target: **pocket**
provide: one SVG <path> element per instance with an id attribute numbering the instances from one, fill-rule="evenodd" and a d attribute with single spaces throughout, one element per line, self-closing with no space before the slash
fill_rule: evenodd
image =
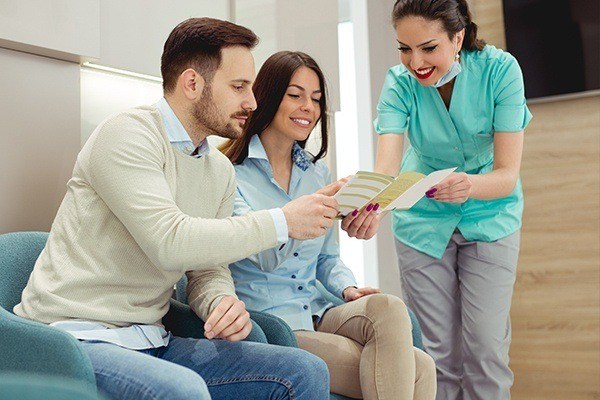
<path id="1" fill-rule="evenodd" d="M 505 237 L 493 242 L 475 242 L 476 246 L 476 255 L 477 259 L 494 265 L 498 265 L 512 272 L 516 272 L 520 243 L 520 230 L 517 231 Z"/>

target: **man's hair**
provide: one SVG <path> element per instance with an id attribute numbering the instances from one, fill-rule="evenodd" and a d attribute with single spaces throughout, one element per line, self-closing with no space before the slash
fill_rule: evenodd
<path id="1" fill-rule="evenodd" d="M 171 93 L 175 88 L 179 75 L 188 68 L 192 68 L 206 80 L 207 84 L 211 82 L 215 72 L 219 68 L 222 59 L 221 52 L 222 48 L 234 46 L 243 46 L 249 49 L 254 48 L 258 42 L 258 37 L 249 29 L 230 22 L 212 18 L 191 18 L 182 22 L 174 28 L 165 42 L 161 62 L 161 72 L 163 80 L 163 89 L 165 93 Z"/>

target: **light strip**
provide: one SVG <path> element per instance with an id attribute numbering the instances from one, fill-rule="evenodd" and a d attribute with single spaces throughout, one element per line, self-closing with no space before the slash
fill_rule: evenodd
<path id="1" fill-rule="evenodd" d="M 163 82 L 161 78 L 158 78 L 154 76 L 143 74 L 125 70 L 115 68 L 86 62 L 81 65 L 86 68 L 97 70 L 114 74 L 146 80 L 161 83 Z"/>

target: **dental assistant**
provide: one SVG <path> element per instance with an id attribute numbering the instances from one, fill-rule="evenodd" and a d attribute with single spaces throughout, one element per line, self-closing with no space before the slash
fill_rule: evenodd
<path id="1" fill-rule="evenodd" d="M 401 63 L 388 71 L 377 108 L 378 116 L 374 124 L 379 137 L 375 172 L 397 175 L 399 170 L 427 173 L 456 166 L 457 171 L 427 192 L 427 196 L 408 211 L 394 211 L 393 227 L 405 301 L 415 312 L 423 329 L 426 351 L 436 360 L 438 387 L 437 399 L 509 399 L 514 376 L 507 363 L 511 335 L 509 313 L 515 279 L 519 247 L 523 197 L 519 176 L 524 130 L 532 117 L 525 103 L 522 74 L 516 59 L 508 53 L 489 45 L 477 38 L 477 26 L 473 23 L 465 0 L 400 0 L 395 3 L 392 15 L 398 43 Z M 403 157 L 403 138 L 405 131 L 410 143 Z"/>

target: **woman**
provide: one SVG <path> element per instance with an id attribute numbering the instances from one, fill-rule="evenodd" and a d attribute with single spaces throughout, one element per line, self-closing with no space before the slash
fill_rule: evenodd
<path id="1" fill-rule="evenodd" d="M 427 192 L 427 196 L 408 211 L 398 211 L 393 213 L 393 226 L 405 300 L 415 312 L 422 326 L 426 350 L 436 361 L 438 380 L 438 399 L 509 399 L 513 376 L 508 364 L 510 333 L 509 312 L 516 272 L 523 200 L 519 174 L 523 143 L 523 131 L 532 117 L 525 104 L 522 75 L 517 61 L 509 54 L 477 39 L 477 26 L 473 23 L 465 0 L 397 0 L 393 10 L 393 20 L 402 63 L 388 70 L 377 109 L 376 130 L 379 134 L 375 171 L 396 176 L 399 170 L 427 173 L 451 167 L 458 167 L 456 172 Z M 347 219 L 342 228 L 356 230 L 362 223 Z M 410 145 L 403 157 L 403 134 L 407 130 Z"/>
<path id="2" fill-rule="evenodd" d="M 284 319 L 294 331 L 300 347 L 324 359 L 330 371 L 332 392 L 356 398 L 375 399 L 433 399 L 435 395 L 435 368 L 430 357 L 412 346 L 410 321 L 404 303 L 396 297 L 380 294 L 378 289 L 357 288 L 353 274 L 341 261 L 333 230 L 315 240 L 300 241 L 290 240 L 284 245 L 230 265 L 238 296 L 246 303 L 248 309 L 265 311 Z M 235 165 L 238 188 L 235 210 L 237 216 L 253 210 L 277 208 L 297 197 L 313 193 L 331 182 L 329 170 L 321 159 L 327 151 L 327 113 L 325 80 L 316 62 L 306 54 L 298 52 L 279 52 L 269 58 L 259 72 L 253 87 L 258 107 L 247 123 L 244 136 L 228 144 L 224 152 Z M 315 157 L 303 149 L 317 122 L 321 128 L 321 148 Z M 347 302 L 335 308 L 316 288 L 317 278 L 331 292 Z"/>

